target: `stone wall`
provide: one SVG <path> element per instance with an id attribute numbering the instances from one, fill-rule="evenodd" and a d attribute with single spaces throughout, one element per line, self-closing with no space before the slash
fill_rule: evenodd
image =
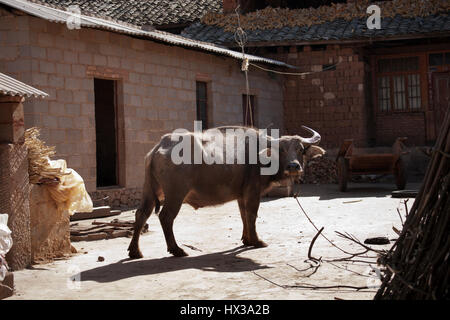
<path id="1" fill-rule="evenodd" d="M 89 192 L 95 206 L 109 206 L 114 209 L 126 209 L 132 207 L 137 207 L 140 203 L 142 192 L 142 188 L 112 188 L 108 189 L 104 189 L 91 192 Z"/>
<path id="2" fill-rule="evenodd" d="M 119 160 L 119 186 L 116 193 L 124 197 L 122 189 L 136 190 L 141 188 L 143 183 L 144 157 L 164 134 L 179 128 L 193 129 L 193 122 L 196 117 L 196 81 L 208 81 L 208 106 L 211 110 L 210 126 L 243 124 L 242 96 L 245 92 L 245 80 L 238 61 L 234 59 L 130 37 L 126 35 L 92 29 L 68 30 L 64 24 L 59 24 L 28 16 L 14 16 L 2 15 L 0 19 L 0 68 L 11 75 L 50 94 L 50 98 L 40 101 L 25 102 L 25 127 L 41 127 L 41 137 L 47 144 L 56 146 L 57 158 L 65 159 L 69 167 L 75 169 L 84 179 L 88 192 L 111 193 L 96 186 L 96 154 L 94 88 L 94 77 L 117 80 Z M 266 72 L 255 71 L 250 74 L 251 94 L 256 94 L 258 125 L 264 128 L 272 123 L 272 128 L 283 128 L 282 102 L 283 98 L 282 81 L 278 78 L 271 78 Z M 134 193 L 128 196 L 130 206 L 137 202 Z"/>
<path id="3" fill-rule="evenodd" d="M 23 114 L 22 97 L 13 97 L 0 95 L 0 193 L 0 213 L 4 213 L 8 214 L 8 226 L 12 232 L 13 245 L 10 251 L 7 253 L 6 258 L 12 270 L 19 270 L 29 265 L 31 261 L 30 236 L 29 186 L 28 165 L 27 150 L 24 144 L 23 127 Z"/>

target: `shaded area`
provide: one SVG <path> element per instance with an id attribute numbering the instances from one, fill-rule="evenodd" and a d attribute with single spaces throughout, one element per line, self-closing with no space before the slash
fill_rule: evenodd
<path id="1" fill-rule="evenodd" d="M 138 276 L 158 274 L 163 273 L 188 269 L 198 269 L 203 271 L 226 272 L 243 272 L 269 268 L 254 261 L 248 258 L 238 257 L 237 255 L 248 250 L 255 249 L 252 247 L 248 247 L 240 246 L 229 250 L 197 256 L 179 258 L 169 257 L 148 260 L 142 259 L 137 260 L 125 259 L 112 264 L 102 266 L 79 273 L 81 281 L 94 281 L 102 283 L 111 282 Z"/>
<path id="2" fill-rule="evenodd" d="M 308 197 L 319 197 L 319 200 L 346 199 L 353 198 L 367 198 L 374 197 L 378 198 L 391 197 L 391 193 L 396 190 L 395 184 L 386 183 L 348 183 L 348 192 L 339 192 L 337 184 L 315 185 L 295 185 L 294 192 L 299 192 L 299 198 Z M 407 187 L 410 190 L 420 189 L 421 183 L 408 183 Z M 260 202 L 267 202 L 279 199 L 278 198 L 264 197 Z"/>

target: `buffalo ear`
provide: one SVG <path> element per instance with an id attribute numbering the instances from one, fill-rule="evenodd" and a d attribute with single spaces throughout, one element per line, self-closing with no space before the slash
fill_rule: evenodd
<path id="1" fill-rule="evenodd" d="M 310 145 L 306 150 L 305 155 L 308 161 L 309 160 L 322 156 L 327 152 L 322 148 L 318 146 L 312 145 Z"/>

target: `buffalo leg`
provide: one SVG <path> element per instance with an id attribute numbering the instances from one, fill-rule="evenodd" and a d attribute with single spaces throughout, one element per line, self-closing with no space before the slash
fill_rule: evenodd
<path id="1" fill-rule="evenodd" d="M 165 204 L 160 214 L 159 213 L 159 218 L 164 234 L 167 246 L 167 250 L 172 254 L 177 257 L 187 256 L 184 250 L 179 247 L 176 242 L 173 232 L 173 223 L 180 210 L 182 202 L 182 199 L 166 199 Z"/>
<path id="2" fill-rule="evenodd" d="M 147 197 L 144 198 L 141 206 L 137 210 L 135 214 L 135 219 L 133 236 L 130 244 L 128 248 L 130 258 L 135 259 L 142 258 L 143 256 L 139 248 L 139 240 L 142 229 L 152 212 L 154 207 L 153 201 Z"/>
<path id="3" fill-rule="evenodd" d="M 267 245 L 266 243 L 259 239 L 256 230 L 256 224 L 257 214 L 259 207 L 260 202 L 259 198 L 251 198 L 251 201 L 246 201 L 246 215 L 248 235 L 248 245 L 256 247 L 266 247 Z"/>
<path id="4" fill-rule="evenodd" d="M 248 232 L 247 227 L 247 221 L 245 204 L 243 199 L 239 197 L 238 201 L 239 209 L 240 209 L 240 213 L 243 225 L 243 230 L 242 237 L 241 239 L 244 245 L 250 245 L 249 242 Z"/>

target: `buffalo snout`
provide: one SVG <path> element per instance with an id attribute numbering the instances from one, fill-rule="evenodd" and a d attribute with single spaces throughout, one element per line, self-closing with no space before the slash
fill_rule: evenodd
<path id="1" fill-rule="evenodd" d="M 288 171 L 289 175 L 299 175 L 303 172 L 302 167 L 298 160 L 294 160 L 296 161 L 291 161 L 287 166 L 286 171 Z"/>

